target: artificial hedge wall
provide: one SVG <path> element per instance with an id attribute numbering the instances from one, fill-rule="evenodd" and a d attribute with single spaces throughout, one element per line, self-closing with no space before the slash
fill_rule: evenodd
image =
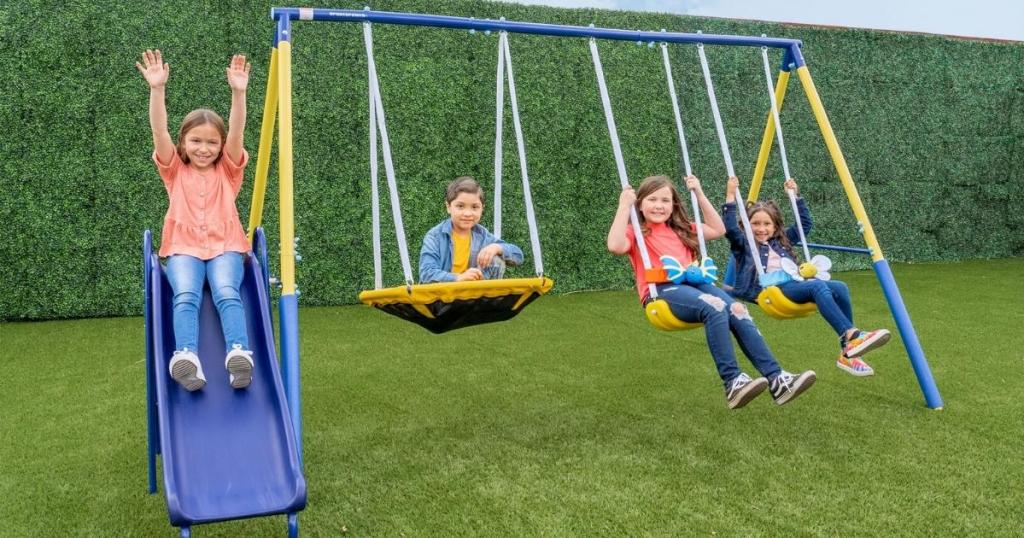
<path id="1" fill-rule="evenodd" d="M 168 202 L 149 156 L 148 88 L 133 67 L 141 49 L 161 48 L 172 67 L 167 95 L 172 135 L 188 110 L 206 105 L 227 114 L 229 95 L 222 72 L 231 53 L 244 52 L 253 62 L 246 144 L 255 161 L 272 31 L 268 4 L 247 0 L 142 2 L 24 0 L 0 5 L 0 123 L 6 131 L 0 138 L 0 267 L 6 281 L 0 300 L 0 318 L 7 320 L 140 314 L 141 310 L 141 238 L 144 229 L 158 231 Z M 975 41 L 930 36 L 595 10 L 570 10 L 464 0 L 373 1 L 375 9 L 610 27 L 787 37 L 803 39 L 806 59 L 887 258 L 896 262 L 1018 256 L 1024 252 L 1024 44 Z M 347 304 L 372 283 L 368 165 L 366 65 L 360 25 L 298 22 L 294 27 L 294 98 L 296 217 L 302 260 L 296 271 L 303 305 Z M 604 252 L 605 233 L 617 200 L 618 182 L 586 40 L 511 35 L 511 46 L 546 269 L 560 291 L 630 287 L 627 263 Z M 378 25 L 375 29 L 376 54 L 410 245 L 415 256 L 423 233 L 443 217 L 442 188 L 455 175 L 471 174 L 492 185 L 496 36 L 461 31 Z M 635 183 L 650 173 L 680 174 L 676 137 L 658 48 L 619 42 L 600 42 L 628 171 Z M 798 80 L 794 76 L 782 115 L 791 165 L 818 224 L 812 241 L 863 246 Z M 738 174 L 749 180 L 768 108 L 758 49 L 716 47 L 707 49 Z M 672 50 L 694 167 L 713 201 L 721 201 L 725 173 L 694 47 Z M 506 114 L 505 237 L 529 247 L 510 114 Z M 393 284 L 402 280 L 393 233 L 385 233 L 386 279 Z M 769 167 L 766 196 L 781 197 L 781 170 L 776 156 Z M 276 187 L 270 188 L 264 223 L 276 243 Z M 866 257 L 834 255 L 841 269 L 867 267 Z M 239 206 L 247 220 L 253 164 Z M 363 8 L 363 3 L 340 1 L 328 7 Z M 719 241 L 712 250 L 721 259 L 725 251 Z M 532 272 L 531 259 L 518 275 Z"/>

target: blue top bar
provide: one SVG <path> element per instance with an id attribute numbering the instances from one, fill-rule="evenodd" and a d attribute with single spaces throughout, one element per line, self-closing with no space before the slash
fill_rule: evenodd
<path id="1" fill-rule="evenodd" d="M 785 49 L 794 49 L 800 46 L 800 40 L 775 38 L 650 31 L 633 31 L 616 29 L 493 20 L 482 20 L 462 17 L 379 11 L 312 8 L 274 7 L 271 11 L 271 18 L 278 19 L 348 22 L 365 22 L 438 27 L 487 31 L 504 31 L 518 33 L 554 36 L 594 38 L 640 42 L 699 43 L 712 45 L 761 46 Z"/>

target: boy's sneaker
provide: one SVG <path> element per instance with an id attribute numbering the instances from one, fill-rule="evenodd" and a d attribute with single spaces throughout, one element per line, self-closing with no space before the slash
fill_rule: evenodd
<path id="1" fill-rule="evenodd" d="M 729 385 L 726 391 L 726 396 L 728 407 L 732 409 L 740 408 L 744 406 L 766 389 L 768 385 L 768 381 L 763 376 L 753 380 L 746 373 L 740 373 Z"/>
<path id="2" fill-rule="evenodd" d="M 250 385 L 252 378 L 253 366 L 252 351 L 242 349 L 241 345 L 235 344 L 232 349 L 227 353 L 225 361 L 225 366 L 229 374 L 230 385 L 236 389 L 246 388 Z"/>
<path id="3" fill-rule="evenodd" d="M 843 349 L 843 353 L 847 358 L 859 357 L 869 351 L 877 348 L 888 342 L 891 336 L 890 332 L 886 328 L 868 332 L 863 331 L 858 332 L 854 337 L 846 341 Z"/>
<path id="4" fill-rule="evenodd" d="M 187 349 L 175 351 L 169 364 L 169 372 L 172 378 L 188 391 L 195 391 L 201 389 L 206 383 L 206 379 L 203 373 L 201 365 L 197 355 Z"/>
<path id="5" fill-rule="evenodd" d="M 871 367 L 859 357 L 848 358 L 844 355 L 840 355 L 836 362 L 837 367 L 851 374 L 851 375 L 860 377 L 873 375 L 875 370 Z"/>
<path id="6" fill-rule="evenodd" d="M 797 375 L 783 371 L 770 382 L 770 391 L 774 400 L 777 405 L 783 405 L 795 398 L 815 383 L 816 375 L 814 371 L 809 370 Z"/>
<path id="7" fill-rule="evenodd" d="M 481 269 L 485 279 L 489 280 L 502 279 L 506 270 L 506 263 L 502 257 L 500 255 L 493 257 L 491 264 Z"/>

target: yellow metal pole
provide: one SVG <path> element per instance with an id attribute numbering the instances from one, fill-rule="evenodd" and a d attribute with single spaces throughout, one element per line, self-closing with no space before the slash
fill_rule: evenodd
<path id="1" fill-rule="evenodd" d="M 759 196 L 759 192 L 775 135 L 774 114 L 769 110 L 765 129 L 754 171 L 751 179 L 751 183 L 747 198 L 748 202 L 756 202 Z M 787 90 L 790 76 L 790 71 L 781 71 L 776 84 L 775 93 L 778 108 L 780 113 Z"/>
<path id="2" fill-rule="evenodd" d="M 796 70 L 800 79 L 840 179 L 863 236 L 866 245 L 871 251 L 872 258 L 874 262 L 885 260 L 882 252 L 844 158 L 810 74 L 806 66 L 801 66 Z"/>
<path id="3" fill-rule="evenodd" d="M 272 151 L 273 133 L 276 118 L 278 95 L 278 53 L 276 47 L 272 49 L 267 84 L 256 167 L 249 223 L 247 234 L 250 243 L 252 242 L 256 228 L 261 225 L 269 169 L 270 155 Z"/>
<path id="4" fill-rule="evenodd" d="M 279 93 L 278 100 L 280 117 L 278 138 L 279 154 L 280 242 L 280 259 L 282 295 L 295 295 L 294 223 L 293 158 L 291 83 L 291 52 L 290 41 L 282 39 L 278 44 L 278 72 Z"/>

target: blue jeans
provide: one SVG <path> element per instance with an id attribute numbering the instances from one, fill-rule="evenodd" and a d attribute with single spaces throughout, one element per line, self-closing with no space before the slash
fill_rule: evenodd
<path id="1" fill-rule="evenodd" d="M 233 344 L 239 344 L 244 349 L 249 349 L 246 323 L 239 290 L 243 279 L 243 263 L 244 255 L 236 252 L 227 252 L 207 261 L 189 255 L 172 255 L 166 261 L 166 273 L 173 292 L 173 324 L 177 350 L 187 349 L 194 351 L 198 350 L 199 325 L 198 320 L 203 293 L 204 281 L 209 281 L 213 301 L 218 311 L 227 351 L 231 351 Z"/>
<path id="2" fill-rule="evenodd" d="M 745 305 L 736 301 L 722 290 L 710 284 L 693 285 L 677 285 L 669 283 L 658 285 L 659 297 L 666 300 L 674 316 L 683 321 L 703 323 L 708 346 L 719 374 L 726 387 L 741 372 L 737 364 L 729 332 L 734 335 L 742 351 L 761 374 L 771 381 L 782 371 L 757 328 Z"/>
<path id="3" fill-rule="evenodd" d="M 784 296 L 796 303 L 814 302 L 822 316 L 842 339 L 846 332 L 855 327 L 853 321 L 852 305 L 848 287 L 845 283 L 833 280 L 823 281 L 816 279 L 801 281 L 791 281 L 779 286 Z"/>

